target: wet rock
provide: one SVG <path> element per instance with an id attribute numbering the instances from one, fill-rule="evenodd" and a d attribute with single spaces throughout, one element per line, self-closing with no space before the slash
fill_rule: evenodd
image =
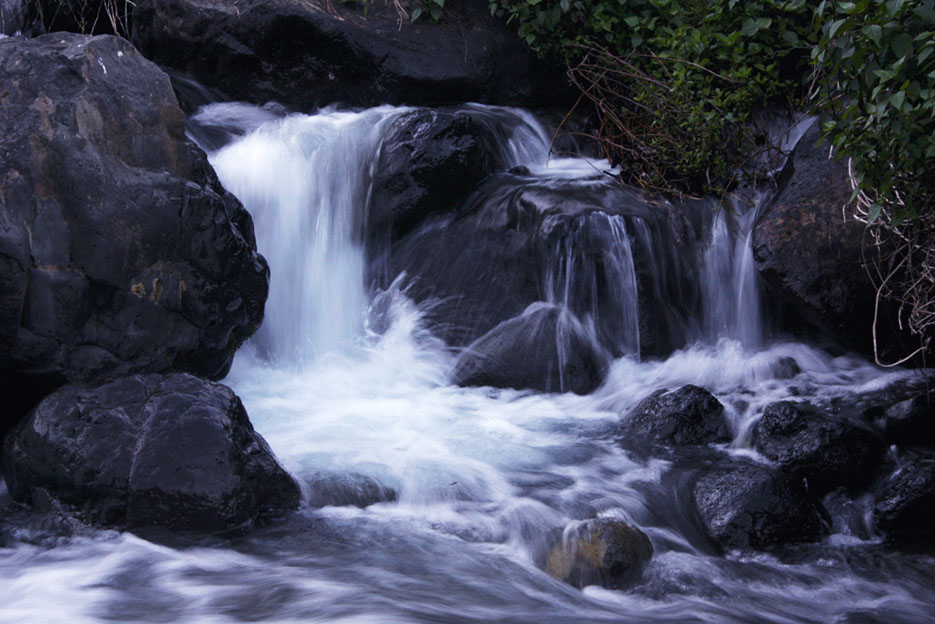
<path id="1" fill-rule="evenodd" d="M 438 25 L 424 19 L 412 24 L 400 20 L 391 2 L 369 2 L 366 17 L 358 3 L 276 0 L 139 0 L 133 12 L 132 42 L 147 56 L 161 65 L 186 72 L 201 82 L 225 93 L 231 99 L 261 104 L 271 99 L 306 112 L 336 101 L 355 107 L 388 104 L 437 105 L 471 101 L 521 105 L 541 105 L 569 100 L 561 69 L 541 63 L 513 29 L 489 15 L 487 2 L 470 0 L 445 6 L 445 17 Z"/>
<path id="2" fill-rule="evenodd" d="M 620 520 L 608 518 L 601 518 L 582 523 L 568 530 L 561 543 L 557 544 L 550 553 L 546 566 L 546 573 L 579 588 L 589 585 L 599 585 L 609 588 L 620 588 L 637 579 L 653 556 L 653 548 L 647 536 L 641 531 Z"/>
<path id="3" fill-rule="evenodd" d="M 935 403 L 927 393 L 922 393 L 899 402 L 887 408 L 883 414 L 884 435 L 888 443 L 904 446 L 916 446 L 935 445 Z"/>
<path id="4" fill-rule="evenodd" d="M 753 444 L 758 451 L 777 464 L 783 470 L 807 482 L 808 489 L 815 495 L 821 495 L 837 487 L 843 486 L 854 492 L 867 485 L 884 457 L 886 445 L 879 436 L 861 424 L 827 416 L 816 408 L 806 403 L 782 401 L 767 406 L 761 419 L 753 428 Z"/>
<path id="5" fill-rule="evenodd" d="M 359 473 L 322 471 L 316 473 L 308 480 L 309 494 L 308 504 L 312 507 L 337 506 L 354 506 L 362 508 L 381 502 L 395 501 L 398 497 L 395 491 L 385 486 L 375 479 Z"/>
<path id="6" fill-rule="evenodd" d="M 154 526 L 186 531 L 218 531 L 243 526 L 263 516 L 297 506 L 300 492 L 294 480 L 281 468 L 263 438 L 255 432 L 238 397 L 229 388 L 185 374 L 128 376 L 102 385 L 67 384 L 42 401 L 4 440 L 3 473 L 13 499 L 45 507 L 53 499 L 89 523 L 120 528 Z"/>
<path id="7" fill-rule="evenodd" d="M 597 176 L 591 178 L 543 180 L 504 174 L 490 177 L 456 214 L 431 219 L 393 245 L 384 262 L 376 264 L 374 281 L 386 288 L 399 274 L 406 273 L 406 294 L 422 306 L 432 327 L 450 346 L 466 346 L 501 323 L 518 316 L 537 300 L 564 306 L 580 319 L 591 319 L 602 346 L 614 355 L 639 353 L 643 356 L 662 356 L 685 344 L 690 308 L 696 302 L 689 240 L 676 234 L 674 223 L 683 221 L 665 206 L 650 206 L 642 196 Z"/>
<path id="8" fill-rule="evenodd" d="M 268 284 L 268 268 L 255 247 L 252 220 L 240 203 L 220 186 L 203 153 L 184 136 L 184 120 L 167 77 L 123 39 L 62 34 L 0 40 L 0 94 L 4 112 L 0 120 L 0 329 L 0 385 L 14 386 L 35 399 L 67 381 L 86 381 L 104 376 L 182 370 L 213 378 L 224 376 L 237 348 L 261 323 Z M 9 414 L 11 423 L 24 413 Z"/>
<path id="9" fill-rule="evenodd" d="M 914 542 L 923 541 L 930 543 L 935 537 L 935 452 L 927 451 L 910 453 L 900 458 L 900 468 L 888 478 L 877 493 L 874 511 L 874 520 L 877 528 L 893 541 Z"/>
<path id="10" fill-rule="evenodd" d="M 701 472 L 692 487 L 693 496 L 698 513 L 709 536 L 724 548 L 755 549 L 817 539 L 823 531 L 821 507 L 795 477 L 759 464 L 745 461 L 723 461 Z"/>
<path id="11" fill-rule="evenodd" d="M 794 358 L 786 356 L 780 358 L 770 366 L 770 371 L 772 374 L 773 378 L 783 380 L 793 378 L 801 372 L 801 369 Z"/>
<path id="12" fill-rule="evenodd" d="M 502 388 L 533 389 L 545 392 L 572 392 L 585 395 L 597 388 L 602 382 L 609 363 L 609 356 L 580 323 L 568 312 L 556 306 L 542 303 L 532 304 L 522 315 L 500 324 L 466 348 L 458 358 L 452 377 L 453 383 L 462 386 L 490 386 Z"/>
<path id="13" fill-rule="evenodd" d="M 730 442 L 731 437 L 723 406 L 712 394 L 697 386 L 687 385 L 675 390 L 658 390 L 638 404 L 621 422 L 621 443 L 630 448 L 641 449 L 664 446 L 675 446 Z"/>
<path id="14" fill-rule="evenodd" d="M 456 207 L 481 181 L 498 167 L 495 139 L 489 130 L 466 114 L 423 109 L 406 113 L 394 121 L 385 133 L 374 175 L 368 225 L 370 242 L 395 240 L 412 230 L 415 225 L 433 213 L 443 213 Z"/>
<path id="15" fill-rule="evenodd" d="M 829 336 L 845 347 L 873 357 L 872 330 L 875 290 L 864 267 L 864 225 L 852 218 L 852 213 L 842 214 L 842 206 L 850 205 L 851 188 L 845 162 L 829 158 L 828 144 L 820 144 L 820 123 L 815 123 L 804 135 L 794 150 L 787 166 L 791 171 L 782 184 L 776 197 L 754 229 L 753 251 L 759 272 L 770 294 L 776 297 L 782 309 L 781 323 L 786 331 L 802 336 L 814 335 L 817 331 L 822 338 Z M 878 327 L 878 345 L 883 361 L 893 361 L 913 351 L 918 345 L 910 346 L 905 335 L 898 331 L 896 309 L 884 300 L 880 308 L 881 321 Z"/>

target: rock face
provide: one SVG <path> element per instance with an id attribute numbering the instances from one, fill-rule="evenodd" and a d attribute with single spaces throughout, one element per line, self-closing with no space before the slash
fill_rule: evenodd
<path id="1" fill-rule="evenodd" d="M 338 2 L 286 0 L 140 0 L 133 11 L 133 41 L 143 54 L 161 65 L 189 73 L 200 82 L 223 91 L 229 98 L 261 104 L 271 99 L 306 112 L 334 101 L 355 106 L 370 106 L 385 103 L 431 105 L 478 101 L 526 105 L 566 99 L 561 72 L 545 68 L 511 29 L 489 15 L 487 2 L 474 0 L 448 4 L 441 24 L 400 22 L 392 3 L 372 2 L 365 18 L 359 6 L 346 6 Z"/>
<path id="2" fill-rule="evenodd" d="M 495 139 L 489 131 L 466 114 L 423 109 L 404 114 L 393 122 L 385 134 L 374 176 L 368 226 L 371 236 L 388 241 L 398 239 L 431 214 L 449 211 L 474 190 L 477 185 L 498 167 Z"/>
<path id="3" fill-rule="evenodd" d="M 662 390 L 657 391 L 639 403 L 621 423 L 622 443 L 630 448 L 643 449 L 658 447 L 731 442 L 731 437 L 723 406 L 716 398 L 704 389 L 693 385 L 687 385 L 674 391 Z"/>
<path id="4" fill-rule="evenodd" d="M 726 548 L 755 549 L 817 539 L 822 534 L 822 517 L 819 504 L 810 496 L 795 477 L 752 462 L 721 462 L 701 473 L 693 485 L 693 495 L 697 510 L 708 535 L 716 542 Z"/>
<path id="5" fill-rule="evenodd" d="M 214 379 L 225 375 L 237 347 L 261 324 L 268 285 L 268 268 L 256 250 L 251 217 L 218 183 L 202 152 L 184 137 L 184 120 L 167 77 L 123 39 L 109 36 L 93 37 L 62 33 L 30 39 L 0 39 L 0 208 L 0 376 L 5 384 L 37 397 L 66 381 L 84 381 L 107 375 L 184 370 Z"/>
<path id="6" fill-rule="evenodd" d="M 886 481 L 877 495 L 874 510 L 874 520 L 878 529 L 882 531 L 891 539 L 895 541 L 909 542 L 926 540 L 930 542 L 935 536 L 935 452 L 928 451 L 920 453 L 913 453 L 901 458 L 901 468 Z"/>
<path id="7" fill-rule="evenodd" d="M 103 385 L 69 384 L 50 395 L 5 438 L 2 468 L 11 496 L 19 501 L 40 504 L 47 496 L 76 511 L 85 521 L 106 526 L 125 527 L 159 526 L 175 530 L 216 531 L 238 527 L 268 513 L 297 506 L 299 499 L 298 485 L 279 465 L 263 438 L 254 431 L 239 398 L 227 387 L 184 374 L 129 376 Z"/>
<path id="8" fill-rule="evenodd" d="M 606 352 L 567 311 L 549 304 L 537 303 L 531 305 L 523 314 L 500 324 L 466 348 L 457 360 L 452 377 L 455 384 L 463 386 L 490 386 L 502 388 L 533 389 L 548 392 L 571 392 L 586 394 L 597 388 L 603 380 L 610 358 Z"/>
<path id="9" fill-rule="evenodd" d="M 610 588 L 620 588 L 638 578 L 653 554 L 652 545 L 645 534 L 622 521 L 609 518 L 601 518 L 583 523 L 573 528 L 560 544 L 556 545 L 550 554 L 546 567 L 549 574 L 579 588 L 595 584 Z"/>
<path id="10" fill-rule="evenodd" d="M 601 345 L 613 355 L 638 352 L 645 356 L 664 355 L 685 343 L 689 313 L 698 303 L 693 283 L 693 252 L 687 237 L 678 238 L 670 221 L 683 221 L 665 206 L 649 206 L 642 197 L 597 177 L 587 180 L 539 180 L 518 170 L 492 177 L 473 194 L 456 214 L 431 218 L 393 244 L 375 279 L 385 287 L 390 279 L 404 272 L 407 276 L 406 292 L 414 301 L 425 304 L 428 321 L 451 346 L 467 346 L 501 323 L 520 316 L 532 303 L 543 302 L 565 308 L 584 324 L 591 323 Z"/>
<path id="11" fill-rule="evenodd" d="M 753 428 L 753 444 L 758 451 L 798 479 L 806 479 L 809 490 L 815 495 L 819 496 L 837 487 L 843 486 L 854 492 L 868 483 L 882 460 L 887 447 L 880 437 L 863 426 L 842 420 L 828 417 L 812 406 L 804 403 L 781 401 L 767 406 L 760 421 Z"/>
<path id="12" fill-rule="evenodd" d="M 786 330 L 802 335 L 818 330 L 844 346 L 873 357 L 872 331 L 875 291 L 863 263 L 864 225 L 845 216 L 842 211 L 849 202 L 851 191 L 845 163 L 828 158 L 828 144 L 818 144 L 820 137 L 819 124 L 815 123 L 804 135 L 794 150 L 788 165 L 792 170 L 771 205 L 755 228 L 753 246 L 755 259 L 761 276 L 768 289 L 783 306 L 783 323 Z M 881 306 L 878 344 L 884 361 L 904 356 L 916 347 L 905 349 L 900 344 L 907 339 L 894 327 L 895 311 L 886 302 Z"/>

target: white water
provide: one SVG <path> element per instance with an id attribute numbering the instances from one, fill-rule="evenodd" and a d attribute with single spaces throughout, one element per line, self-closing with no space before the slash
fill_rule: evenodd
<path id="1" fill-rule="evenodd" d="M 66 529 L 40 515 L 11 514 L 4 531 L 12 545 L 0 549 L 0 621 L 9 622 L 569 622 L 925 622 L 935 607 L 930 582 L 935 566 L 931 559 L 880 553 L 874 543 L 836 534 L 792 563 L 761 554 L 718 556 L 691 529 L 691 512 L 663 480 L 671 467 L 667 460 L 635 460 L 614 443 L 613 433 L 620 416 L 653 390 L 690 383 L 705 386 L 725 403 L 735 436 L 734 452 L 742 453 L 749 426 L 766 403 L 799 395 L 822 401 L 878 390 L 907 373 L 884 372 L 856 358 L 831 356 L 801 343 L 763 344 L 761 330 L 730 310 L 751 304 L 742 288 L 747 243 L 726 236 L 725 250 L 713 243 L 707 255 L 720 261 L 709 289 L 721 288 L 728 322 L 709 331 L 723 337 L 683 349 L 663 361 L 616 360 L 603 386 L 588 397 L 450 386 L 447 381 L 453 357 L 424 324 L 422 313 L 401 293 L 392 290 L 371 303 L 363 282 L 363 254 L 354 241 L 381 132 L 400 109 L 381 108 L 357 113 L 333 112 L 265 121 L 210 157 L 222 181 L 254 214 L 260 251 L 268 258 L 273 276 L 264 329 L 239 353 L 228 382 L 242 398 L 255 425 L 286 467 L 305 484 L 324 470 L 371 476 L 397 492 L 398 500 L 368 506 L 303 509 L 279 523 L 238 540 L 204 540 L 178 546 L 111 532 Z M 630 591 L 576 590 L 547 576 L 536 564 L 556 533 L 573 522 L 601 515 L 621 516 L 645 530 L 657 552 L 641 583 Z M 518 120 L 517 161 L 545 152 L 528 137 L 545 136 Z M 582 161 L 563 161 L 553 170 L 540 163 L 536 175 L 581 176 L 595 169 Z M 781 357 L 793 357 L 803 371 L 790 380 L 774 379 L 773 366 Z M 621 292 L 630 296 L 631 251 L 619 249 Z M 386 332 L 370 332 L 368 320 L 377 309 L 389 315 Z M 558 278 L 553 297 L 562 299 Z"/>

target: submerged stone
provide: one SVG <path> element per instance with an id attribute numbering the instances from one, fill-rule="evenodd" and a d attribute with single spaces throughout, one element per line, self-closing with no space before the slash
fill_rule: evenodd
<path id="1" fill-rule="evenodd" d="M 609 356 L 580 323 L 569 313 L 556 306 L 541 303 L 530 306 L 522 315 L 500 324 L 466 348 L 457 360 L 452 377 L 453 383 L 463 386 L 490 386 L 502 388 L 531 389 L 547 392 L 572 392 L 585 395 L 597 388 L 602 382 L 609 363 Z"/>
<path id="2" fill-rule="evenodd" d="M 391 488 L 385 486 L 375 479 L 359 473 L 349 472 L 318 471 L 307 481 L 309 492 L 308 504 L 312 507 L 337 506 L 354 506 L 363 508 L 376 503 L 393 501 L 397 500 L 397 493 Z"/>
<path id="3" fill-rule="evenodd" d="M 651 542 L 643 532 L 620 520 L 609 518 L 601 518 L 582 523 L 568 531 L 561 542 L 552 549 L 546 565 L 546 573 L 579 588 L 589 585 L 599 585 L 609 588 L 620 588 L 637 579 L 654 554 Z"/>

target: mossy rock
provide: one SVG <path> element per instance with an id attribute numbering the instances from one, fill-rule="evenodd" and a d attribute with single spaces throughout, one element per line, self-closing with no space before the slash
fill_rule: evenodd
<path id="1" fill-rule="evenodd" d="M 564 539 L 552 549 L 545 568 L 547 573 L 572 585 L 579 588 L 589 585 L 599 585 L 612 589 L 624 586 L 637 578 L 653 555 L 653 548 L 647 536 L 641 531 L 620 520 L 608 518 L 601 518 L 583 523 L 566 533 Z"/>

